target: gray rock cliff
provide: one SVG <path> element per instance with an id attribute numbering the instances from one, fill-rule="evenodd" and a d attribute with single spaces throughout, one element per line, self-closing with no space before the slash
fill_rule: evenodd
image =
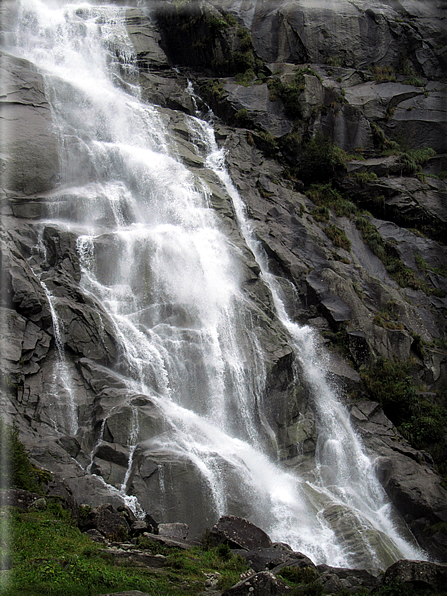
<path id="1" fill-rule="evenodd" d="M 314 328 L 330 354 L 329 377 L 336 384 L 390 499 L 423 548 L 439 561 L 446 561 L 447 492 L 441 478 L 447 457 L 446 246 L 446 99 L 445 10 L 434 3 L 398 2 L 339 2 L 335 12 L 331 4 L 308 2 L 230 2 L 194 2 L 194 11 L 180 10 L 171 2 L 128 9 L 125 23 L 135 51 L 142 98 L 152 103 L 167 124 L 180 159 L 209 190 L 209 201 L 237 256 L 243 293 L 253 306 L 255 328 L 266 359 L 265 423 L 258 430 L 268 452 L 277 453 L 289 469 L 308 473 L 315 455 L 317 418 L 283 326 L 272 316 L 272 297 L 238 227 L 229 195 L 205 162 L 184 119 L 210 104 L 216 115 L 216 139 L 225 149 L 229 173 L 245 204 L 250 224 L 282 289 L 283 300 L 291 319 Z M 77 205 L 58 186 L 59 150 L 42 76 L 28 63 L 2 50 L 0 107 L 2 188 L 1 193 L 1 413 L 16 424 L 35 462 L 64 477 L 78 502 L 96 506 L 122 503 L 120 488 L 128 471 L 128 492 L 158 521 L 187 521 L 194 536 L 215 523 L 209 488 L 191 462 L 160 450 L 156 439 L 173 431 L 156 401 L 128 389 L 124 382 L 123 345 L 105 308 L 82 287 L 78 233 L 59 224 L 41 223 L 56 212 L 76 216 Z M 409 434 L 404 438 L 373 397 L 367 375 L 383 360 L 409 366 L 408 381 L 419 393 L 426 420 L 440 414 L 436 437 L 422 443 Z M 328 166 L 329 176 L 306 180 L 312 169 L 312 139 L 327 138 L 338 151 Z M 105 232 L 95 243 L 104 275 L 117 247 Z M 236 486 L 229 497 L 234 515 L 249 516 L 251 504 L 244 502 L 243 487 Z M 76 397 L 77 428 L 59 412 L 73 393 Z M 68 389 L 54 373 L 61 360 L 61 338 L 71 385 Z M 132 454 L 128 442 L 135 407 L 139 412 L 139 438 Z M 311 189 L 316 182 L 332 183 L 330 188 Z M 56 310 L 61 329 L 55 328 L 52 310 Z M 8 38 L 7 18 L 3 18 L 3 37 Z M 60 414 L 60 426 L 56 431 L 53 418 Z M 191 95 L 187 83 L 191 80 L 197 96 Z M 415 151 L 431 148 L 423 157 Z"/>

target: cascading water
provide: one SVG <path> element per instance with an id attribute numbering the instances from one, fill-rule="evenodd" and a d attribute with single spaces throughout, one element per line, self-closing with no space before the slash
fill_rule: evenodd
<path id="1" fill-rule="evenodd" d="M 159 490 L 167 490 L 162 458 L 169 454 L 193 464 L 202 479 L 215 517 L 234 512 L 234 502 L 240 500 L 251 520 L 265 529 L 274 539 L 287 542 L 319 563 L 354 567 L 366 552 L 372 566 L 383 567 L 400 557 L 419 558 L 423 555 L 396 531 L 382 490 L 344 411 L 318 365 L 314 338 L 308 328 L 301 328 L 290 321 L 245 218 L 243 206 L 223 166 L 223 157 L 214 142 L 211 126 L 190 116 L 191 133 L 206 149 L 207 167 L 217 174 L 233 201 L 241 232 L 260 265 L 265 283 L 270 288 L 279 318 L 302 365 L 312 396 L 320 431 L 314 478 L 306 480 L 284 470 L 267 455 L 273 432 L 262 413 L 267 378 L 264 355 L 253 320 L 252 305 L 241 289 L 237 250 L 220 230 L 218 218 L 209 205 L 209 189 L 180 162 L 164 121 L 167 116 L 139 100 L 132 48 L 126 33 L 123 9 L 115 6 L 21 0 L 17 38 L 21 41 L 20 55 L 35 63 L 43 74 L 61 146 L 61 178 L 51 219 L 53 225 L 62 225 L 77 233 L 83 291 L 101 304 L 112 321 L 121 352 L 117 368 L 128 389 L 122 403 L 131 411 L 128 435 L 122 442 L 129 448 L 127 473 L 115 489 L 125 494 L 139 445 L 160 454 Z M 149 438 L 139 416 L 149 401 L 165 414 L 165 430 Z M 87 471 L 103 438 L 104 420 Z M 109 422 L 120 406 L 115 404 L 107 413 Z"/>

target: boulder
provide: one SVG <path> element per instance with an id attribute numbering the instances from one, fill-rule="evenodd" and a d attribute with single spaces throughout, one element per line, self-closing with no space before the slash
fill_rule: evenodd
<path id="1" fill-rule="evenodd" d="M 417 590 L 428 590 L 429 592 L 442 593 L 445 589 L 447 585 L 447 566 L 425 561 L 416 561 L 400 560 L 389 567 L 385 572 L 383 579 L 383 586 L 391 585 L 394 583 L 402 584 L 404 588 Z"/>
<path id="2" fill-rule="evenodd" d="M 168 537 L 176 539 L 186 539 L 188 535 L 189 529 L 188 524 L 178 523 L 164 523 L 158 524 L 158 535 L 164 537 Z"/>
<path id="3" fill-rule="evenodd" d="M 336 593 L 343 590 L 350 592 L 352 590 L 358 590 L 362 588 L 369 591 L 373 591 L 381 587 L 382 583 L 380 575 L 382 574 L 378 570 L 334 568 L 327 565 L 318 565 L 317 569 L 320 575 L 319 579 L 323 587 L 325 592 L 332 593 Z"/>
<path id="4" fill-rule="evenodd" d="M 244 579 L 224 592 L 222 596 L 274 596 L 292 593 L 292 589 L 284 583 L 281 579 L 276 577 L 271 572 L 263 571 L 253 575 L 246 579 Z"/>
<path id="5" fill-rule="evenodd" d="M 80 505 L 79 512 L 79 526 L 81 531 L 85 531 L 95 529 L 100 532 L 107 540 L 122 541 L 129 535 L 130 528 L 123 514 L 110 504 L 105 504 L 92 508 L 86 505 Z"/>
<path id="6" fill-rule="evenodd" d="M 241 548 L 247 550 L 252 550 L 258 548 L 269 548 L 272 543 L 268 535 L 260 528 L 243 518 L 229 515 L 221 517 L 217 523 L 213 527 L 210 532 L 211 541 L 216 545 L 221 544 L 227 544 L 232 548 Z"/>
<path id="7" fill-rule="evenodd" d="M 259 572 L 267 570 L 271 571 L 276 575 L 279 571 L 285 567 L 295 567 L 299 568 L 304 567 L 315 567 L 312 561 L 306 556 L 300 553 L 295 552 L 289 547 L 274 543 L 269 547 L 259 548 L 248 550 L 238 549 L 234 549 L 233 552 L 243 557 L 255 572 Z"/>

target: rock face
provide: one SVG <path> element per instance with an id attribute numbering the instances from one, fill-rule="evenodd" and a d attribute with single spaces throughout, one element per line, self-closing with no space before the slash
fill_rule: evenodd
<path id="1" fill-rule="evenodd" d="M 329 376 L 343 388 L 351 418 L 375 464 L 385 490 L 423 548 L 440 561 L 446 561 L 447 494 L 429 456 L 409 446 L 375 402 L 370 402 L 360 374 L 381 359 L 413 362 L 412 376 L 433 406 L 446 408 L 447 366 L 445 317 L 447 285 L 445 248 L 447 189 L 443 173 L 446 169 L 446 73 L 444 9 L 432 3 L 383 3 L 339 2 L 335 11 L 330 4 L 310 2 L 195 3 L 193 12 L 167 1 L 155 14 L 138 6 L 127 11 L 126 24 L 139 70 L 142 99 L 155 104 L 159 117 L 167 123 L 177 156 L 209 190 L 209 202 L 239 261 L 241 286 L 254 315 L 265 362 L 265 394 L 259 434 L 271 452 L 279 455 L 291 470 L 310 470 L 316 453 L 318 420 L 284 327 L 272 316 L 273 299 L 260 274 L 260 270 L 238 227 L 231 198 L 205 162 L 185 118 L 208 103 L 217 114 L 216 137 L 225 150 L 229 173 L 245 204 L 249 222 L 281 287 L 284 304 L 291 320 L 312 325 L 328 348 L 342 347 L 330 357 Z M 194 537 L 217 522 L 210 487 L 190 460 L 160 449 L 156 438 L 174 432 L 157 400 L 129 389 L 124 380 L 123 344 L 107 311 L 82 285 L 80 233 L 52 220 L 53 214 L 79 223 L 83 208 L 57 186 L 60 169 L 58 143 L 42 76 L 30 63 L 2 51 L 2 93 L 0 99 L 2 192 L 1 197 L 1 413 L 16 424 L 35 461 L 64 477 L 77 500 L 95 508 L 95 515 L 122 523 L 112 531 L 126 533 L 133 521 L 116 512 L 124 500 L 123 483 L 144 509 L 163 522 L 186 520 Z M 343 164 L 330 162 L 332 194 L 317 196 L 305 181 L 306 167 L 311 171 L 310 139 L 326 135 L 344 153 Z M 216 525 L 216 535 L 245 549 L 271 549 L 269 536 L 236 540 L 230 517 Z M 95 250 L 104 278 L 119 247 L 106 232 L 95 240 Z M 237 485 L 228 499 L 235 514 L 246 515 L 243 490 Z M 7 41 L 14 3 L 1 3 L 3 36 Z M 267 593 L 285 593 L 278 580 L 265 573 L 256 580 L 270 586 Z M 129 445 L 134 410 L 139 409 L 139 433 L 134 450 Z M 437 447 L 438 463 L 447 453 L 445 426 Z M 396 270 L 405 271 L 407 286 L 396 281 Z M 248 593 L 246 583 L 228 594 Z M 434 150 L 423 157 L 413 151 L 422 148 Z M 101 221 L 105 227 L 114 214 L 106 213 Z M 191 79 L 200 98 L 189 92 Z M 322 168 L 314 182 L 325 181 Z M 291 116 L 291 94 L 297 101 Z"/>

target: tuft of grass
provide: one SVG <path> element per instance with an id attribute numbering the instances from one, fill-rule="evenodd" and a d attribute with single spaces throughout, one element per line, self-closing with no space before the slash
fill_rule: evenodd
<path id="1" fill-rule="evenodd" d="M 329 184 L 312 184 L 306 192 L 309 199 L 317 205 L 327 207 L 339 217 L 345 216 L 349 217 L 357 212 L 357 208 L 355 204 L 348 200 L 328 183 Z"/>
<path id="2" fill-rule="evenodd" d="M 413 270 L 405 266 L 403 262 L 393 254 L 392 247 L 385 242 L 375 227 L 365 216 L 361 215 L 355 221 L 356 226 L 361 232 L 363 239 L 377 257 L 381 260 L 391 277 L 402 287 L 409 287 L 415 290 L 420 290 L 429 295 L 438 295 L 439 291 L 435 288 L 430 287 L 427 283 L 418 277 Z"/>
<path id="3" fill-rule="evenodd" d="M 414 76 L 402 82 L 405 85 L 409 85 L 417 87 L 424 87 L 424 82 L 420 79 Z"/>
<path id="4" fill-rule="evenodd" d="M 351 244 L 344 231 L 339 228 L 334 224 L 330 224 L 323 229 L 323 230 L 326 235 L 332 242 L 335 246 L 343 249 L 349 252 L 351 249 Z"/>
<path id="5" fill-rule="evenodd" d="M 424 148 L 420 149 L 410 150 L 400 154 L 399 162 L 402 167 L 402 173 L 410 176 L 417 175 L 421 176 L 422 172 L 422 165 L 428 161 L 428 160 L 436 155 L 436 151 L 431 148 Z M 421 181 L 425 182 L 425 178 Z"/>
<path id="6" fill-rule="evenodd" d="M 376 314 L 373 320 L 375 324 L 384 328 L 395 330 L 402 330 L 406 327 L 398 320 L 398 315 L 397 304 L 392 300 L 387 303 L 385 308 L 381 310 L 381 312 Z"/>
<path id="7" fill-rule="evenodd" d="M 396 82 L 396 76 L 393 67 L 389 66 L 373 66 L 368 68 L 372 73 L 375 81 L 380 83 L 385 82 Z"/>
<path id="8" fill-rule="evenodd" d="M 353 174 L 353 176 L 355 180 L 359 185 L 363 187 L 365 186 L 370 182 L 377 180 L 377 175 L 372 172 L 368 172 L 364 171 L 366 172 L 357 172 Z"/>
<path id="9" fill-rule="evenodd" d="M 382 152 L 383 155 L 387 155 L 398 154 L 401 152 L 400 146 L 398 143 L 387 138 L 382 128 L 373 122 L 370 122 L 371 130 L 373 136 L 373 140 L 378 150 Z"/>
<path id="10" fill-rule="evenodd" d="M 430 271 L 438 275 L 445 277 L 447 277 L 447 267 L 436 268 L 429 265 L 428 264 L 423 257 L 416 253 L 415 256 L 415 260 L 418 267 L 422 272 Z"/>

